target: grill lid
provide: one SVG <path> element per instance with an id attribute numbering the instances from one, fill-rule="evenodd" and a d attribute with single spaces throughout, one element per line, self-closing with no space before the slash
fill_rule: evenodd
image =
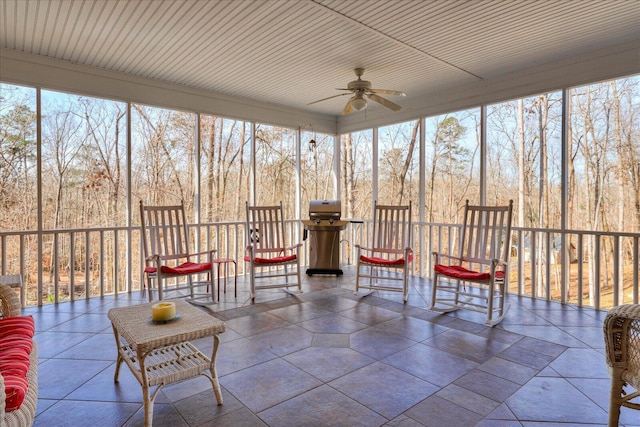
<path id="1" fill-rule="evenodd" d="M 309 203 L 309 213 L 310 219 L 330 219 L 339 220 L 341 215 L 341 200 L 311 200 Z"/>
<path id="2" fill-rule="evenodd" d="M 332 222 L 340 220 L 340 200 L 310 200 L 309 203 L 309 219 L 318 222 L 324 220 L 328 220 Z"/>
<path id="3" fill-rule="evenodd" d="M 346 228 L 348 221 L 341 221 L 341 200 L 312 200 L 309 204 L 309 220 L 303 220 L 302 222 L 306 231 L 321 232 L 338 232 Z"/>

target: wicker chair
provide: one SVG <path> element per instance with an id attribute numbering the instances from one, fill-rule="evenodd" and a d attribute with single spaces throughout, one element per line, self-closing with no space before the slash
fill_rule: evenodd
<path id="1" fill-rule="evenodd" d="M 609 427 L 618 427 L 621 406 L 640 410 L 640 403 L 635 403 L 631 401 L 640 397 L 640 304 L 629 304 L 615 307 L 609 311 L 604 322 L 604 330 L 606 349 L 606 358 L 611 378 L 611 388 L 609 418 Z"/>
<path id="2" fill-rule="evenodd" d="M 27 378 L 29 386 L 27 393 L 19 409 L 5 413 L 5 400 L 6 400 L 4 379 L 0 374 L 0 426 L 5 427 L 24 427 L 33 425 L 35 415 L 38 395 L 38 348 L 34 340 L 30 358 L 30 366 L 27 374 Z M 20 301 L 15 291 L 7 285 L 0 285 L 0 318 L 18 316 L 21 314 Z"/>

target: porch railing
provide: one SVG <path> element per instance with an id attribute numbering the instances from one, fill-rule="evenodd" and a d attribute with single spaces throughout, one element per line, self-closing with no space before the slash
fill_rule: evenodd
<path id="1" fill-rule="evenodd" d="M 640 273 L 640 233 L 618 233 L 575 230 L 565 231 L 550 229 L 514 228 L 512 237 L 509 291 L 513 294 L 602 309 L 625 303 L 639 303 Z M 46 230 L 41 233 L 33 231 L 0 231 L 0 274 L 23 274 L 22 300 L 27 305 L 35 305 L 139 291 L 143 283 L 140 227 L 112 227 L 108 228 Z M 197 251 L 211 246 L 216 249 L 220 257 L 234 258 L 237 262 L 239 276 L 246 273 L 243 260 L 245 236 L 243 222 L 222 222 L 191 226 Z M 429 277 L 432 265 L 432 251 L 451 252 L 459 229 L 459 224 L 417 223 L 414 227 L 414 276 Z M 341 235 L 341 255 L 343 266 L 354 264 L 353 244 L 360 242 L 366 244 L 370 234 L 370 221 L 351 223 Z M 302 236 L 302 227 L 299 221 L 287 221 L 288 235 L 299 241 Z M 308 247 L 304 246 L 302 264 L 306 265 Z"/>

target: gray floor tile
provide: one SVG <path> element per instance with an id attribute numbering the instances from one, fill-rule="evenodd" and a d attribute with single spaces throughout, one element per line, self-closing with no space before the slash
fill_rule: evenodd
<path id="1" fill-rule="evenodd" d="M 457 330 L 449 330 L 424 341 L 425 344 L 476 362 L 481 364 L 510 346 L 500 341 L 490 340 L 471 333 Z"/>
<path id="2" fill-rule="evenodd" d="M 308 373 L 324 382 L 328 382 L 347 374 L 374 362 L 374 359 L 349 348 L 311 347 L 284 357 L 284 359 Z"/>
<path id="3" fill-rule="evenodd" d="M 478 363 L 472 361 L 423 344 L 417 344 L 382 360 L 383 362 L 409 373 L 436 385 L 443 387 L 462 376 L 469 371 L 477 367 Z"/>
<path id="4" fill-rule="evenodd" d="M 275 359 L 220 378 L 222 385 L 246 406 L 255 413 L 259 412 L 318 386 L 322 384 L 322 382 L 282 359 Z"/>
<path id="5" fill-rule="evenodd" d="M 536 377 L 526 384 L 505 402 L 520 421 L 546 421 L 570 423 L 598 423 L 607 424 L 607 413 L 566 380 L 562 378 Z"/>
<path id="6" fill-rule="evenodd" d="M 592 349 L 581 349 L 569 348 L 552 362 L 549 366 L 564 377 L 569 377 L 578 378 L 582 377 L 591 378 L 600 378 L 607 379 L 609 376 L 604 355 Z"/>
<path id="7" fill-rule="evenodd" d="M 114 402 L 93 402 L 69 400 L 61 400 L 46 410 L 35 419 L 33 427 L 49 427 L 53 426 L 60 427 L 94 426 L 109 427 L 115 427 L 122 426 L 141 408 L 141 404 Z"/>
<path id="8" fill-rule="evenodd" d="M 350 345 L 352 349 L 376 359 L 382 359 L 390 355 L 416 344 L 415 341 L 405 338 L 399 335 L 384 331 L 380 329 L 371 327 L 351 334 Z"/>
<path id="9" fill-rule="evenodd" d="M 405 412 L 407 415 L 424 425 L 430 427 L 440 427 L 444 426 L 451 427 L 466 427 L 473 426 L 482 420 L 482 416 L 474 412 L 459 406 L 441 397 L 435 395 L 429 397 Z"/>
<path id="10" fill-rule="evenodd" d="M 267 425 L 256 415 L 246 408 L 242 408 L 226 414 L 204 423 L 200 424 L 199 427 L 266 427 Z"/>
<path id="11" fill-rule="evenodd" d="M 533 368 L 522 365 L 521 364 L 504 359 L 498 356 L 495 356 L 488 360 L 478 367 L 479 370 L 489 373 L 521 385 L 526 383 L 538 373 L 538 370 Z"/>
<path id="12" fill-rule="evenodd" d="M 378 324 L 397 318 L 401 316 L 399 313 L 377 306 L 373 306 L 369 304 L 357 304 L 354 308 L 340 312 L 340 315 L 366 324 L 370 326 Z"/>
<path id="13" fill-rule="evenodd" d="M 392 419 L 437 391 L 438 387 L 398 369 L 381 362 L 376 362 L 335 380 L 328 384 L 355 400 L 387 418 Z"/>
<path id="14" fill-rule="evenodd" d="M 296 325 L 289 325 L 284 327 L 261 333 L 251 337 L 251 342 L 265 348 L 279 356 L 283 356 L 303 349 L 311 346 L 314 336 L 314 334 Z"/>
<path id="15" fill-rule="evenodd" d="M 457 405 L 471 411 L 484 417 L 493 412 L 501 403 L 470 390 L 459 386 L 454 383 L 442 389 L 436 393 L 437 396 L 447 400 Z"/>
<path id="16" fill-rule="evenodd" d="M 79 387 L 112 364 L 111 362 L 105 361 L 81 360 L 59 359 L 50 359 L 38 365 L 38 398 L 59 399 L 64 398 Z"/>
<path id="17" fill-rule="evenodd" d="M 409 339 L 420 342 L 432 337 L 449 329 L 446 327 L 413 317 L 407 316 L 401 316 L 385 322 L 375 325 L 375 327 L 390 333 L 394 333 Z"/>
<path id="18" fill-rule="evenodd" d="M 246 337 L 252 336 L 261 333 L 286 326 L 290 324 L 289 322 L 281 318 L 268 313 L 262 312 L 238 318 L 231 319 L 225 321 L 226 325 L 237 332 Z"/>
<path id="19" fill-rule="evenodd" d="M 329 426 L 341 427 L 346 426 L 360 426 L 365 427 L 381 425 L 387 420 L 365 406 L 326 385 L 309 391 L 285 402 L 281 403 L 258 414 L 268 425 L 285 427 L 312 426 L 320 427 Z"/>
<path id="20" fill-rule="evenodd" d="M 233 341 L 219 346 L 216 364 L 217 372 L 220 377 L 276 358 L 275 354 L 264 347 L 254 342 L 249 338 L 242 339 Z"/>
<path id="21" fill-rule="evenodd" d="M 300 326 L 314 333 L 350 333 L 367 328 L 366 324 L 342 317 L 338 314 L 334 314 L 330 315 L 324 316 L 300 323 Z"/>
<path id="22" fill-rule="evenodd" d="M 485 372 L 476 369 L 457 379 L 454 383 L 455 384 L 485 397 L 498 402 L 502 402 L 520 388 L 519 384 Z"/>

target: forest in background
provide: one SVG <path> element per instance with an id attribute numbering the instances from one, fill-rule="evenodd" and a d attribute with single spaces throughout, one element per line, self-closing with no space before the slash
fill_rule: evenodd
<path id="1" fill-rule="evenodd" d="M 432 223 L 459 223 L 465 199 L 479 202 L 481 187 L 481 109 L 477 108 L 378 128 L 375 142 L 373 129 L 337 136 L 318 133 L 310 129 L 291 129 L 218 117 L 43 90 L 40 147 L 37 134 L 36 89 L 3 84 L 0 88 L 0 232 L 22 232 L 123 227 L 139 224 L 137 200 L 150 204 L 172 204 L 184 199 L 190 220 L 206 223 L 244 222 L 244 206 L 247 199 L 263 205 L 283 201 L 287 218 L 306 218 L 309 200 L 341 198 L 344 218 L 370 219 L 373 198 L 382 203 L 414 203 L 414 220 Z M 640 78 L 636 76 L 569 89 L 567 170 L 564 179 L 567 190 L 567 230 L 640 233 Z M 552 92 L 487 106 L 485 191 L 487 204 L 503 204 L 513 198 L 515 206 L 514 227 L 560 230 L 563 201 L 562 92 Z M 89 268 L 99 268 L 99 255 L 86 251 L 87 242 L 71 258 L 70 243 L 42 241 L 50 278 Z M 623 239 L 621 246 L 604 239 L 600 250 L 606 268 L 615 255 L 622 261 L 631 259 L 634 239 Z M 3 269 L 15 271 L 20 247 L 19 239 L 9 238 L 2 243 Z M 38 264 L 36 241 L 31 234 L 22 245 L 29 276 L 34 277 Z M 424 122 L 424 193 L 420 188 L 420 127 Z M 526 233 L 519 248 L 545 254 L 546 246 L 531 248 Z M 63 262 L 53 269 L 54 249 L 61 245 Z M 595 249 L 593 240 L 585 240 L 585 262 Z M 339 144 L 340 157 L 337 163 L 334 142 Z M 539 239 L 537 245 L 557 244 Z M 612 274 L 604 271 L 605 283 Z M 587 276 L 596 270 L 587 268 Z"/>

